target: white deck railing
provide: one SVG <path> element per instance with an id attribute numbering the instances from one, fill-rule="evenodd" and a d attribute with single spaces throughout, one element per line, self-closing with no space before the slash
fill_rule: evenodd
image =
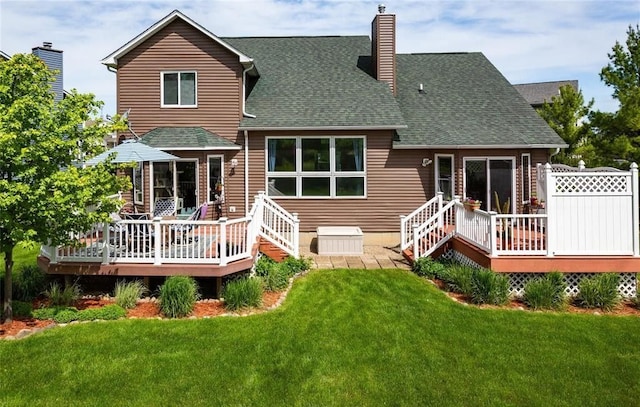
<path id="1" fill-rule="evenodd" d="M 428 256 L 432 253 L 448 240 L 449 237 L 455 234 L 455 206 L 458 201 L 457 199 L 448 203 L 421 225 L 414 225 L 411 235 L 413 238 L 413 252 L 415 257 L 421 257 Z"/>
<path id="2" fill-rule="evenodd" d="M 78 243 L 72 246 L 60 247 L 43 246 L 40 253 L 49 258 L 52 263 L 66 262 L 113 263 L 176 264 L 180 263 L 225 265 L 230 262 L 252 257 L 252 247 L 260 235 L 294 256 L 299 256 L 299 222 L 296 214 L 290 214 L 263 194 L 258 194 L 248 217 L 230 220 L 224 217 L 216 221 L 163 220 L 158 218 L 151 220 L 123 220 L 108 224 L 97 224 L 87 232 L 70 236 Z"/>
<path id="3" fill-rule="evenodd" d="M 401 226 L 400 230 L 401 236 L 401 251 L 413 246 L 415 241 L 413 233 L 413 228 L 424 224 L 443 208 L 443 192 L 437 192 L 436 196 L 408 215 L 401 215 Z"/>

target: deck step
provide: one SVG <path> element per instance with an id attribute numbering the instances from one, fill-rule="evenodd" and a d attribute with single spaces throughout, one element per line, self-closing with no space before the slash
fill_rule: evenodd
<path id="1" fill-rule="evenodd" d="M 434 251 L 430 256 L 434 259 L 438 258 L 448 251 L 451 247 L 450 242 L 446 242 Z M 438 241 L 446 237 L 449 232 L 446 228 L 438 228 L 429 233 L 434 236 L 435 236 Z M 412 248 L 408 248 L 404 250 L 403 249 L 402 254 L 404 258 L 411 262 L 415 261 L 413 250 Z"/>
<path id="2" fill-rule="evenodd" d="M 261 239 L 259 247 L 259 251 L 268 257 L 277 262 L 281 262 L 290 255 L 280 248 L 268 241 Z"/>

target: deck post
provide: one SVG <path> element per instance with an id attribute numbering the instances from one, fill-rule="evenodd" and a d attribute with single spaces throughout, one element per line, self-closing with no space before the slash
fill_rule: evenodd
<path id="1" fill-rule="evenodd" d="M 226 226 L 227 221 L 227 217 L 223 217 L 219 219 L 219 224 L 220 230 L 218 246 L 219 253 L 218 254 L 220 261 L 220 266 L 225 266 L 227 263 L 227 224 Z"/>
<path id="2" fill-rule="evenodd" d="M 154 265 L 162 265 L 161 258 L 161 250 L 163 243 L 161 240 L 162 235 L 161 226 L 160 222 L 162 218 L 160 217 L 155 217 L 153 220 L 153 229 L 154 237 L 153 241 L 154 259 Z"/>
<path id="3" fill-rule="evenodd" d="M 102 264 L 108 264 L 109 260 L 109 255 L 110 247 L 109 240 L 110 242 L 109 228 L 109 224 L 104 222 L 103 226 L 102 237 L 103 235 L 102 260 Z"/>
<path id="4" fill-rule="evenodd" d="M 405 219 L 408 217 L 405 215 L 400 215 L 401 222 L 400 224 L 401 226 L 400 231 L 401 237 L 400 235 L 401 246 L 401 250 L 404 249 L 405 242 L 407 241 L 405 227 Z"/>
<path id="5" fill-rule="evenodd" d="M 637 257 L 640 256 L 640 245 L 639 241 L 640 237 L 640 210 L 639 189 L 638 166 L 635 162 L 630 165 L 631 174 L 632 202 L 632 226 L 633 240 L 632 238 L 633 246 L 633 255 Z"/>
<path id="6" fill-rule="evenodd" d="M 438 227 L 442 228 L 444 225 L 442 214 L 440 213 L 442 209 L 443 205 L 443 192 L 437 192 L 437 213 L 439 214 L 438 219 Z"/>
<path id="7" fill-rule="evenodd" d="M 293 249 L 294 253 L 293 254 L 295 258 L 299 258 L 299 229 L 300 221 L 298 217 L 298 213 L 292 213 L 293 219 Z"/>
<path id="8" fill-rule="evenodd" d="M 418 253 L 419 245 L 419 240 L 417 237 L 417 230 L 420 226 L 417 224 L 413 224 L 412 226 L 412 230 L 413 250 L 413 255 L 414 261 L 420 257 L 420 254 Z"/>
<path id="9" fill-rule="evenodd" d="M 546 231 L 545 229 L 547 257 L 553 257 L 556 248 L 554 224 L 554 219 L 557 215 L 554 211 L 553 198 L 552 194 L 555 192 L 556 184 L 556 179 L 553 175 L 551 164 L 547 163 L 544 165 L 545 171 L 545 182 L 546 212 L 547 216 L 546 221 Z"/>
<path id="10" fill-rule="evenodd" d="M 496 257 L 497 255 L 497 212 L 493 211 L 489 211 L 490 219 L 489 230 L 489 235 L 490 257 Z"/>

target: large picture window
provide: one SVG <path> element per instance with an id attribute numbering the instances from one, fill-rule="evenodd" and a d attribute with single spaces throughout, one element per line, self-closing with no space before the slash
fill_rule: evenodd
<path id="1" fill-rule="evenodd" d="M 162 104 L 163 107 L 192 107 L 196 106 L 197 96 L 197 77 L 196 72 L 161 72 Z"/>
<path id="2" fill-rule="evenodd" d="M 267 160 L 267 191 L 270 196 L 303 197 L 365 197 L 365 170 L 364 166 L 365 150 L 365 137 L 290 137 L 288 138 L 267 138 L 266 144 Z"/>

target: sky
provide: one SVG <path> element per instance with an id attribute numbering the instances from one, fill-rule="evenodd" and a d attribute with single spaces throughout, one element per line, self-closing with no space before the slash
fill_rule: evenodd
<path id="1" fill-rule="evenodd" d="M 611 97 L 612 89 L 604 85 L 599 77 L 600 70 L 609 63 L 608 55 L 616 42 L 625 43 L 628 28 L 640 24 L 640 0 L 506 0 L 386 0 L 386 12 L 397 15 L 397 53 L 440 52 L 483 52 L 512 84 L 577 79 L 586 101 L 595 99 L 595 109 L 612 112 L 617 110 L 619 104 Z M 97 99 L 104 101 L 103 115 L 116 113 L 115 76 L 100 61 L 176 8 L 219 37 L 249 36 L 370 35 L 370 25 L 380 1 L 344 0 L 174 0 L 170 1 L 134 0 L 127 1 L 115 0 L 84 1 L 76 0 L 0 0 L 0 50 L 10 55 L 29 52 L 46 41 L 53 43 L 53 48 L 64 51 L 64 89 L 95 94 Z"/>

